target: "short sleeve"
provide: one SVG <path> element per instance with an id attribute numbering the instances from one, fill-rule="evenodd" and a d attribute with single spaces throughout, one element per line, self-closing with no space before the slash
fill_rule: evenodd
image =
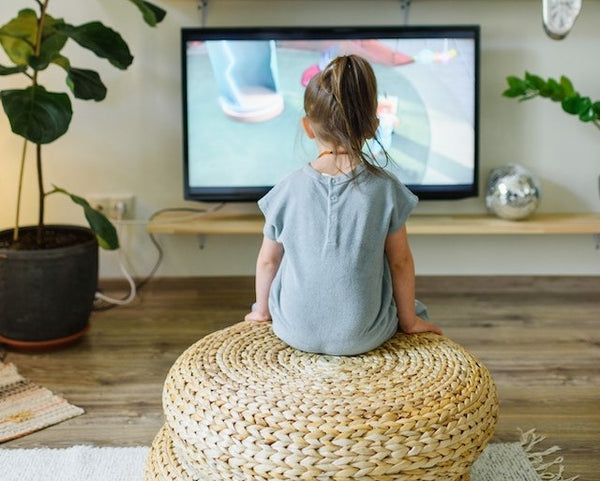
<path id="1" fill-rule="evenodd" d="M 280 242 L 280 237 L 283 227 L 284 202 L 285 196 L 282 191 L 283 190 L 281 186 L 277 185 L 258 201 L 258 205 L 264 216 L 265 222 L 263 229 L 264 236 L 276 242 Z"/>
<path id="2" fill-rule="evenodd" d="M 409 189 L 398 180 L 394 180 L 391 194 L 393 205 L 390 221 L 389 229 L 389 233 L 392 233 L 404 226 L 408 218 L 418 203 L 418 197 L 412 193 Z"/>

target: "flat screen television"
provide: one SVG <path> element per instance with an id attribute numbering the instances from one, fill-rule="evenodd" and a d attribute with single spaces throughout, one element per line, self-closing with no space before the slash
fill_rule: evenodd
<path id="1" fill-rule="evenodd" d="M 384 166 L 422 199 L 453 199 L 476 196 L 478 189 L 479 25 L 462 26 L 427 26 L 236 28 L 183 28 L 181 34 L 182 98 L 183 108 L 184 199 L 201 201 L 256 201 L 289 172 L 314 159 L 317 153 L 312 141 L 304 137 L 300 123 L 303 113 L 303 94 L 306 83 L 337 55 L 356 53 L 369 60 L 374 69 L 378 83 L 380 125 L 378 135 L 392 160 Z"/>

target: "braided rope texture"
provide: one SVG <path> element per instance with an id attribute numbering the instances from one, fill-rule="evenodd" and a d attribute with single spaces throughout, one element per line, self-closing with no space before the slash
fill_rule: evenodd
<path id="1" fill-rule="evenodd" d="M 414 481 L 469 481 L 469 469 L 491 437 L 497 424 L 498 402 L 495 385 L 487 369 L 461 346 L 445 337 L 429 333 L 413 335 L 399 333 L 379 348 L 358 356 L 329 356 L 301 352 L 286 345 L 273 334 L 270 324 L 242 322 L 206 336 L 187 349 L 172 366 L 166 378 L 163 394 L 165 424 L 154 440 L 145 468 L 144 481 L 261 481 L 284 480 L 378 481 L 391 480 Z"/>

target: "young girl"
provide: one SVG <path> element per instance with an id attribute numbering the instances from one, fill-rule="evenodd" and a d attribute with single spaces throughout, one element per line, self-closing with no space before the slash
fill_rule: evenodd
<path id="1" fill-rule="evenodd" d="M 249 321 L 273 321 L 273 332 L 288 345 L 303 351 L 335 355 L 354 355 L 374 349 L 393 336 L 399 328 L 406 333 L 433 332 L 441 334 L 441 330 L 415 313 L 414 264 L 407 237 L 405 222 L 418 199 L 393 176 L 377 166 L 366 143 L 367 139 L 375 139 L 378 126 L 376 78 L 370 64 L 360 56 L 350 55 L 336 58 L 307 85 L 304 98 L 305 116 L 301 123 L 308 137 L 315 140 L 319 154 L 313 161 L 287 176 L 258 202 L 266 221 L 256 269 L 256 303 L 245 319 Z"/>

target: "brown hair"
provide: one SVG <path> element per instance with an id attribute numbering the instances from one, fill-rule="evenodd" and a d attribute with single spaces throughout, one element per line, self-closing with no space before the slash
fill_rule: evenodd
<path id="1" fill-rule="evenodd" d="M 324 70 L 311 79 L 305 90 L 304 99 L 304 107 L 307 117 L 316 136 L 326 142 L 340 148 L 342 152 L 346 152 L 352 161 L 363 163 L 370 172 L 384 173 L 367 145 L 367 153 L 362 149 L 367 139 L 374 139 L 382 149 L 387 164 L 389 156 L 377 138 L 376 133 L 379 123 L 377 116 L 377 84 L 375 75 L 371 66 L 364 58 L 356 55 L 335 57 Z"/>

